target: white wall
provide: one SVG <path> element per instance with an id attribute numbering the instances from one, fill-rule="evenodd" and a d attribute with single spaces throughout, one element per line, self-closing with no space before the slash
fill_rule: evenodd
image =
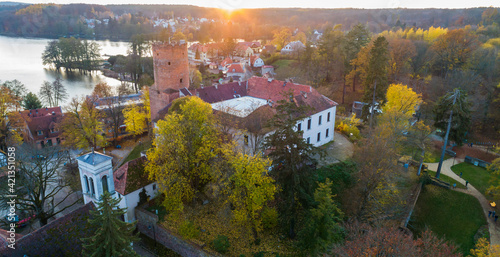
<path id="1" fill-rule="evenodd" d="M 127 213 L 124 221 L 131 222 L 135 221 L 135 209 L 137 206 L 140 198 L 139 197 L 139 193 L 143 190 L 142 186 L 141 188 L 124 196 L 124 198 L 122 195 L 122 199 L 120 203 L 120 208 L 125 208 L 127 209 Z M 158 191 L 158 186 L 156 182 L 145 186 L 145 187 L 147 194 L 148 196 L 149 194 L 150 199 L 154 198 L 157 195 Z M 154 185 L 156 185 L 156 189 L 154 191 L 153 188 Z"/>
<path id="2" fill-rule="evenodd" d="M 303 138 L 305 139 L 310 138 L 310 143 L 316 146 L 320 146 L 334 140 L 334 126 L 335 122 L 336 106 L 330 108 L 315 114 L 297 123 L 301 125 L 301 130 L 305 132 L 303 132 Z M 308 120 L 311 119 L 311 128 L 309 129 L 307 128 Z M 322 119 L 321 125 L 318 124 L 319 119 L 321 115 Z M 320 132 L 320 141 L 317 141 L 317 136 Z M 327 128 L 329 130 L 329 134 L 326 138 L 326 132 Z M 328 112 L 330 115 L 330 121 L 327 121 Z"/>

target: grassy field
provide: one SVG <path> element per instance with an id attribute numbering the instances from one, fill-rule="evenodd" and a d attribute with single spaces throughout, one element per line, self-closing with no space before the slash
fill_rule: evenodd
<path id="1" fill-rule="evenodd" d="M 432 147 L 431 149 L 426 150 L 424 158 L 424 162 L 428 163 L 432 163 L 439 162 L 441 155 L 441 150 Z M 403 151 L 402 155 L 407 155 L 411 156 L 415 160 L 420 160 L 421 156 L 421 150 L 415 147 L 406 147 Z M 445 155 L 444 160 L 445 160 L 452 157 L 448 155 L 447 155 Z"/>
<path id="2" fill-rule="evenodd" d="M 484 195 L 489 199 L 487 195 L 486 196 L 486 191 L 490 186 L 494 177 L 493 175 L 484 168 L 473 165 L 465 162 L 452 166 L 451 168 L 454 173 L 458 175 L 462 172 L 463 173 L 462 178 L 466 180 Z"/>
<path id="3" fill-rule="evenodd" d="M 436 186 L 428 185 L 423 188 L 410 221 L 409 227 L 417 236 L 427 227 L 440 237 L 443 237 L 457 245 L 462 253 L 466 256 L 469 254 L 469 250 L 474 247 L 474 236 L 480 227 L 487 223 L 480 204 L 476 198 L 470 195 L 455 191 L 442 188 Z"/>
<path id="4" fill-rule="evenodd" d="M 440 180 L 441 180 L 450 184 L 450 185 L 454 185 L 452 184 L 456 183 L 456 188 L 466 189 L 466 187 L 462 184 L 458 182 L 454 179 L 446 175 L 442 174 L 440 174 Z M 435 177 L 436 173 L 437 172 L 431 171 L 427 171 L 428 173 L 431 177 Z"/>
<path id="5" fill-rule="evenodd" d="M 148 140 L 148 141 L 140 143 L 134 147 L 134 148 L 125 159 L 122 164 L 122 165 L 127 162 L 131 160 L 133 160 L 140 157 L 140 153 L 152 147 L 152 142 Z"/>

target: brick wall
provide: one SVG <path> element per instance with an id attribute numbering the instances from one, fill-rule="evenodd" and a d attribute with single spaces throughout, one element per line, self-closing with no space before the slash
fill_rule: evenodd
<path id="1" fill-rule="evenodd" d="M 142 234 L 146 235 L 151 238 L 156 239 L 157 242 L 185 257 L 200 257 L 219 256 L 216 254 L 205 251 L 202 247 L 190 242 L 183 240 L 180 236 L 173 232 L 161 226 L 158 222 L 158 216 L 139 207 L 135 209 L 136 217 L 138 222 L 137 225 L 138 229 Z"/>
<path id="2" fill-rule="evenodd" d="M 150 87 L 150 97 L 152 120 L 158 118 L 157 112 L 167 105 L 172 101 L 170 94 L 175 91 L 184 88 L 184 87 L 189 88 L 189 68 L 187 44 L 175 44 L 157 43 L 152 46 L 153 53 L 154 75 L 155 84 Z"/>

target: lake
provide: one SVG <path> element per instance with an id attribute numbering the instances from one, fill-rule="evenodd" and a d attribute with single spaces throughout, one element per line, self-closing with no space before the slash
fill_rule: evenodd
<path id="1" fill-rule="evenodd" d="M 23 83 L 29 91 L 38 94 L 39 89 L 44 81 L 53 82 L 57 76 L 61 77 L 62 83 L 65 87 L 69 95 L 68 102 L 71 97 L 82 95 L 87 95 L 91 93 L 95 85 L 101 82 L 105 82 L 112 86 L 119 86 L 121 81 L 103 76 L 100 71 L 92 72 L 92 74 L 84 74 L 77 72 L 67 73 L 62 68 L 59 72 L 49 66 L 43 66 L 41 57 L 46 46 L 51 39 L 25 38 L 10 37 L 0 36 L 0 82 L 16 79 Z M 101 46 L 101 55 L 114 55 L 121 54 L 126 55 L 128 44 L 127 42 L 95 41 Z"/>

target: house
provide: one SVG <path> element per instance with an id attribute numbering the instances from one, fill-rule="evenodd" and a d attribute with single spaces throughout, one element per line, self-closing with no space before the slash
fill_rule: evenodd
<path id="1" fill-rule="evenodd" d="M 300 41 L 294 41 L 292 42 L 291 42 L 286 45 L 281 50 L 281 54 L 290 54 L 305 49 L 305 45 Z"/>
<path id="2" fill-rule="evenodd" d="M 144 187 L 148 196 L 152 198 L 157 194 L 157 187 L 155 182 L 149 180 L 148 176 L 144 172 L 146 158 L 142 157 L 128 162 L 124 164 L 114 172 L 112 166 L 112 157 L 96 152 L 91 152 L 77 158 L 83 195 L 85 204 L 92 202 L 96 203 L 105 191 L 109 192 L 114 198 L 120 199 L 119 207 L 127 210 L 126 214 L 121 218 L 125 221 L 130 222 L 135 221 L 135 209 L 139 202 L 139 195 Z"/>
<path id="3" fill-rule="evenodd" d="M 262 49 L 261 53 L 266 55 L 270 55 L 276 52 L 276 46 L 269 44 L 270 45 L 265 45 Z"/>
<path id="4" fill-rule="evenodd" d="M 218 69 L 218 65 L 214 62 L 211 62 L 209 65 L 209 69 Z"/>
<path id="5" fill-rule="evenodd" d="M 239 42 L 236 44 L 240 45 L 244 45 L 250 47 L 254 53 L 256 53 L 260 52 L 261 48 L 262 47 L 260 42 L 256 41 L 252 41 L 254 42 Z"/>
<path id="6" fill-rule="evenodd" d="M 251 67 L 255 68 L 259 68 L 263 66 L 264 65 L 264 61 L 258 56 L 252 55 L 249 59 L 250 63 L 249 63 Z"/>
<path id="7" fill-rule="evenodd" d="M 228 66 L 233 63 L 232 59 L 228 57 L 222 61 L 221 66 L 223 71 L 226 71 Z"/>
<path id="8" fill-rule="evenodd" d="M 20 113 L 25 125 L 23 136 L 25 142 L 33 144 L 39 149 L 48 146 L 53 146 L 61 144 L 62 140 L 61 133 L 59 129 L 59 125 L 62 121 L 63 116 L 61 107 L 53 107 L 49 108 L 45 108 L 30 110 L 25 110 Z"/>
<path id="9" fill-rule="evenodd" d="M 239 63 L 231 63 L 227 68 L 226 73 L 226 77 L 233 77 L 233 80 L 236 76 L 241 78 L 244 77 L 245 77 L 245 71 L 243 66 Z"/>
<path id="10" fill-rule="evenodd" d="M 249 46 L 244 44 L 237 44 L 235 48 L 234 53 L 236 56 L 247 57 L 252 56 L 254 53 L 253 49 Z"/>
<path id="11" fill-rule="evenodd" d="M 261 74 L 264 76 L 270 77 L 274 77 L 275 73 L 274 71 L 274 67 L 271 65 L 263 65 L 261 68 Z"/>

